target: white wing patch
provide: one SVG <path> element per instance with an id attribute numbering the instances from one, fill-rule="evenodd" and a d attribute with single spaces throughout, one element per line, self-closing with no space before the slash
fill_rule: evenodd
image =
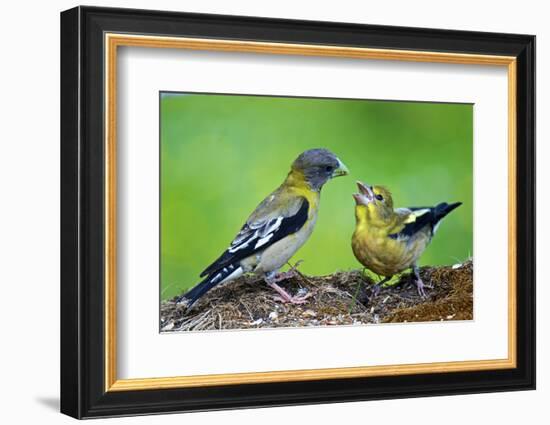
<path id="1" fill-rule="evenodd" d="M 407 208 L 400 208 L 395 210 L 397 211 L 395 212 L 407 213 L 409 214 L 405 220 L 403 224 L 407 224 L 415 222 L 418 217 L 420 217 L 425 214 L 430 212 L 430 209 L 428 208 L 417 210 L 411 210 Z"/>
<path id="2" fill-rule="evenodd" d="M 247 235 L 246 234 L 247 238 L 241 238 L 237 239 L 232 243 L 228 249 L 229 253 L 234 253 L 241 249 L 246 248 L 249 244 L 250 240 L 254 237 L 255 233 L 252 233 Z"/>
<path id="3" fill-rule="evenodd" d="M 284 218 L 281 216 L 276 218 L 271 219 L 267 222 L 252 223 L 241 230 L 228 249 L 229 253 L 234 253 L 249 246 L 250 243 L 256 242 L 254 249 L 256 249 L 268 243 L 280 226 Z"/>
<path id="4" fill-rule="evenodd" d="M 270 236 L 272 236 L 275 231 L 279 228 L 284 217 L 280 216 L 275 219 L 270 220 L 266 226 L 259 229 L 260 231 L 259 236 L 265 237 L 269 235 Z"/>
<path id="5" fill-rule="evenodd" d="M 272 233 L 268 235 L 267 236 L 260 239 L 258 241 L 255 246 L 255 250 L 256 249 L 264 245 L 273 237 L 273 233 Z"/>
<path id="6" fill-rule="evenodd" d="M 243 274 L 243 268 L 241 267 L 236 268 L 231 274 L 223 279 L 220 283 L 222 283 L 235 279 Z"/>
<path id="7" fill-rule="evenodd" d="M 412 213 L 415 217 L 419 217 L 425 214 L 430 212 L 431 210 L 429 208 L 425 208 L 423 209 L 412 211 Z"/>

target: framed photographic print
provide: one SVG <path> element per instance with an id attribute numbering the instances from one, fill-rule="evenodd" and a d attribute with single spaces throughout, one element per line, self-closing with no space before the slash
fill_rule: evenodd
<path id="1" fill-rule="evenodd" d="M 531 389 L 535 387 L 535 327 L 534 36 L 86 7 L 78 7 L 61 13 L 61 190 L 62 194 L 61 365 L 61 412 L 80 418 Z"/>

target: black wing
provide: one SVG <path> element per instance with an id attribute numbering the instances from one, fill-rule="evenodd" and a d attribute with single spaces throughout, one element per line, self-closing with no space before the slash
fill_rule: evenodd
<path id="1" fill-rule="evenodd" d="M 427 226 L 430 226 L 431 235 L 434 235 L 438 223 L 448 214 L 463 203 L 458 202 L 453 204 L 441 203 L 434 207 L 419 207 L 407 208 L 412 213 L 410 214 L 415 216 L 415 220 L 407 224 L 398 232 L 388 236 L 394 239 L 407 239 L 419 232 Z"/>
<path id="2" fill-rule="evenodd" d="M 255 253 L 265 249 L 276 242 L 291 234 L 295 233 L 302 228 L 308 219 L 309 203 L 305 198 L 301 198 L 301 205 L 295 214 L 287 217 L 283 215 L 268 218 L 264 221 L 250 222 L 245 224 L 235 238 L 227 250 L 213 263 L 201 273 L 201 277 L 212 274 L 225 267 L 246 258 Z"/>

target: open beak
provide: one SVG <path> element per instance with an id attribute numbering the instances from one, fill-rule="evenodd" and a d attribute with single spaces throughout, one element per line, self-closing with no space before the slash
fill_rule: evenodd
<path id="1" fill-rule="evenodd" d="M 357 205 L 367 205 L 374 200 L 374 193 L 371 186 L 369 186 L 359 181 L 356 182 L 359 191 L 360 192 L 352 195 L 355 200 Z"/>
<path id="2" fill-rule="evenodd" d="M 332 174 L 332 178 L 338 177 L 340 176 L 344 176 L 349 174 L 349 171 L 345 164 L 338 159 L 338 168 L 335 169 Z"/>

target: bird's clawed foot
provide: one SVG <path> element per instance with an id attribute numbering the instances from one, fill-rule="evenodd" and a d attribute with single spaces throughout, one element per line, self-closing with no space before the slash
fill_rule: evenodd
<path id="1" fill-rule="evenodd" d="M 417 290 L 418 293 L 420 297 L 424 298 L 428 297 L 425 291 L 425 288 L 433 289 L 433 286 L 424 284 L 423 281 L 420 276 L 418 267 L 415 266 L 413 269 L 414 275 L 414 282 L 416 286 Z"/>
<path id="2" fill-rule="evenodd" d="M 415 277 L 415 283 L 419 296 L 423 298 L 426 298 L 425 286 L 423 283 L 422 279 L 418 278 L 417 280 Z"/>
<path id="3" fill-rule="evenodd" d="M 297 268 L 301 262 L 300 260 L 286 272 L 277 273 L 277 274 L 274 273 L 265 277 L 265 280 L 268 285 L 276 291 L 279 295 L 274 297 L 275 300 L 284 303 L 299 304 L 303 304 L 307 302 L 307 299 L 314 295 L 311 293 L 306 293 L 303 295 L 299 293 L 305 291 L 304 289 L 300 290 L 298 294 L 293 296 L 280 286 L 277 283 L 287 279 L 294 278 L 301 275 L 297 270 Z"/>
<path id="4" fill-rule="evenodd" d="M 377 297 L 380 293 L 384 284 L 389 281 L 392 277 L 393 276 L 389 276 L 382 279 L 377 283 L 372 286 L 370 299 L 373 299 Z"/>
<path id="5" fill-rule="evenodd" d="M 284 303 L 298 304 L 302 304 L 306 303 L 308 298 L 309 298 L 313 295 L 311 292 L 304 295 L 291 295 L 285 290 L 274 282 L 272 281 L 267 281 L 268 285 L 274 289 L 279 295 L 274 297 L 275 300 Z"/>
<path id="6" fill-rule="evenodd" d="M 288 297 L 279 296 L 275 296 L 272 298 L 276 301 L 283 303 L 283 304 L 288 303 L 296 305 L 299 305 L 307 303 L 307 299 L 314 295 L 311 293 L 307 293 L 306 295 L 302 296 L 291 296 L 288 293 Z"/>

